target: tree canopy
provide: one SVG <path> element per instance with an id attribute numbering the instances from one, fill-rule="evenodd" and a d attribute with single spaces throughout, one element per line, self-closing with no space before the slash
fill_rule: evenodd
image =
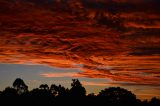
<path id="1" fill-rule="evenodd" d="M 61 85 L 57 85 L 53 84 L 50 87 L 46 84 L 42 84 L 37 88 L 34 89 L 30 91 L 28 91 L 28 87 L 24 82 L 22 79 L 18 78 L 13 82 L 13 87 L 6 87 L 5 90 L 0 92 L 0 96 L 1 104 L 10 105 L 21 105 L 25 103 L 27 104 L 25 105 L 44 105 L 48 106 L 71 105 L 86 105 L 111 106 L 160 106 L 160 99 L 154 97 L 149 102 L 148 100 L 144 101 L 141 100 L 136 98 L 136 95 L 126 89 L 118 87 L 110 87 L 100 91 L 99 94 L 89 93 L 91 94 L 86 95 L 86 90 L 78 79 L 73 79 L 71 84 L 71 88 L 69 89 Z"/>

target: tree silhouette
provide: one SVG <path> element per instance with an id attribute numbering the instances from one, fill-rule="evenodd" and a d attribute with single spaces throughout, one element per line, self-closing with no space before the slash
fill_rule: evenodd
<path id="1" fill-rule="evenodd" d="M 48 105 L 52 104 L 54 97 L 53 95 L 52 97 L 52 95 L 48 89 L 40 88 L 42 89 L 37 88 L 35 90 L 34 88 L 31 92 L 30 90 L 30 99 L 29 97 L 30 101 L 30 104 L 33 105 L 33 104 L 36 105 L 41 105 L 39 106 L 44 105 Z"/>
<path id="2" fill-rule="evenodd" d="M 41 105 L 52 106 L 67 105 L 71 106 L 73 105 L 77 105 L 74 103 L 78 103 L 78 105 L 88 105 L 86 104 L 93 106 L 91 105 L 106 106 L 160 106 L 160 100 L 157 98 L 153 98 L 149 101 L 150 100 L 141 101 L 140 99 L 136 99 L 136 96 L 131 92 L 123 88 L 117 87 L 111 87 L 100 91 L 98 95 L 96 95 L 93 93 L 86 95 L 86 91 L 78 79 L 73 79 L 71 84 L 71 88 L 70 89 L 66 88 L 61 85 L 56 86 L 58 85 L 53 84 L 50 86 L 50 90 L 47 84 L 42 84 L 37 88 L 30 91 L 24 92 L 27 88 L 23 80 L 18 78 L 14 81 L 13 85 L 13 89 L 12 87 L 8 87 L 3 91 L 1 92 L 0 90 L 0 104 L 9 105 L 21 105 L 25 103 L 27 105 Z"/>
<path id="3" fill-rule="evenodd" d="M 149 102 L 150 106 L 160 106 L 160 100 L 155 97 L 153 97 L 150 102 L 150 104 Z"/>
<path id="4" fill-rule="evenodd" d="M 20 94 L 24 93 L 28 91 L 28 87 L 24 82 L 22 79 L 18 78 L 13 82 L 13 86 L 15 90 L 16 89 L 18 94 Z"/>
<path id="5" fill-rule="evenodd" d="M 60 85 L 58 86 L 54 84 L 52 84 L 50 88 L 51 93 L 55 96 L 59 96 L 63 97 L 68 95 L 69 90 L 64 87 Z"/>
<path id="6" fill-rule="evenodd" d="M 70 90 L 70 94 L 71 96 L 75 96 L 82 97 L 86 95 L 86 91 L 84 87 L 82 85 L 78 79 L 72 79 L 73 83 L 72 81 L 71 86 L 72 88 Z"/>
<path id="7" fill-rule="evenodd" d="M 90 97 L 95 97 L 97 96 L 93 93 L 91 93 L 86 96 Z"/>
<path id="8" fill-rule="evenodd" d="M 49 90 L 49 86 L 46 84 L 41 84 L 39 87 L 40 89 L 45 90 Z"/>
<path id="9" fill-rule="evenodd" d="M 105 98 L 108 102 L 108 103 L 117 104 L 127 104 L 134 105 L 135 102 L 136 104 L 136 96 L 131 92 L 125 89 L 118 87 L 109 87 L 111 88 L 107 88 L 101 91 L 98 96 L 101 97 Z"/>
<path id="10" fill-rule="evenodd" d="M 16 89 L 10 87 L 6 87 L 4 91 L 0 94 L 0 105 L 10 106 L 8 105 L 12 104 L 10 105 L 15 105 L 19 103 L 21 100 L 18 98 L 20 98 L 18 94 Z"/>
<path id="11" fill-rule="evenodd" d="M 68 95 L 69 89 L 67 87 L 67 89 L 64 87 L 60 85 L 58 87 L 58 95 L 62 97 L 64 97 Z"/>
<path id="12" fill-rule="evenodd" d="M 3 96 L 12 97 L 17 96 L 17 92 L 16 89 L 10 87 L 6 87 L 4 91 L 2 93 Z"/>
<path id="13" fill-rule="evenodd" d="M 58 88 L 59 87 L 54 84 L 52 84 L 50 88 L 50 92 L 55 96 L 59 95 L 58 94 L 58 90 L 59 92 Z"/>

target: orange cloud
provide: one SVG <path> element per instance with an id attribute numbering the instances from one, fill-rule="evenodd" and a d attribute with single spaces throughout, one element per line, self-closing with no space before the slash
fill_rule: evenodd
<path id="1" fill-rule="evenodd" d="M 82 81 L 82 84 L 88 86 L 110 86 L 110 84 L 109 83 L 99 82 L 92 82 Z"/>
<path id="2" fill-rule="evenodd" d="M 63 73 L 44 73 L 40 74 L 41 76 L 49 78 L 56 77 L 73 77 L 77 76 L 77 73 L 71 72 L 67 72 Z"/>

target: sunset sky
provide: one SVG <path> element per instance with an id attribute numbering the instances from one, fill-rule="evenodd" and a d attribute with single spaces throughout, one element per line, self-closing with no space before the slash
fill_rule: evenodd
<path id="1" fill-rule="evenodd" d="M 61 84 L 67 87 L 70 87 L 71 79 L 78 78 L 86 88 L 88 93 L 92 92 L 97 93 L 104 88 L 112 86 L 120 86 L 132 91 L 141 99 L 149 99 L 155 96 L 160 98 L 160 5 L 160 0 L 84 0 L 0 0 L 0 90 L 4 90 L 6 86 L 11 86 L 13 81 L 17 78 L 22 78 L 26 82 L 30 89 L 38 87 L 41 83 L 46 83 L 49 85 L 54 84 Z"/>

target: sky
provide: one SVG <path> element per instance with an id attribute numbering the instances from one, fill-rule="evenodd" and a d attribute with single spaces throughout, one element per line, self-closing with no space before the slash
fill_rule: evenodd
<path id="1" fill-rule="evenodd" d="M 155 96 L 160 98 L 160 29 L 160 13 L 159 0 L 136 0 L 132 1 L 128 0 L 6 0 L 1 0 L 0 3 L 0 90 L 3 90 L 7 86 L 11 86 L 14 79 L 20 77 L 26 81 L 30 89 L 37 87 L 42 83 L 53 84 L 51 83 L 61 84 L 67 87 L 70 87 L 71 79 L 78 78 L 86 88 L 88 92 L 93 92 L 97 93 L 106 87 L 115 86 L 123 87 L 134 92 L 140 99 L 148 99 Z"/>

